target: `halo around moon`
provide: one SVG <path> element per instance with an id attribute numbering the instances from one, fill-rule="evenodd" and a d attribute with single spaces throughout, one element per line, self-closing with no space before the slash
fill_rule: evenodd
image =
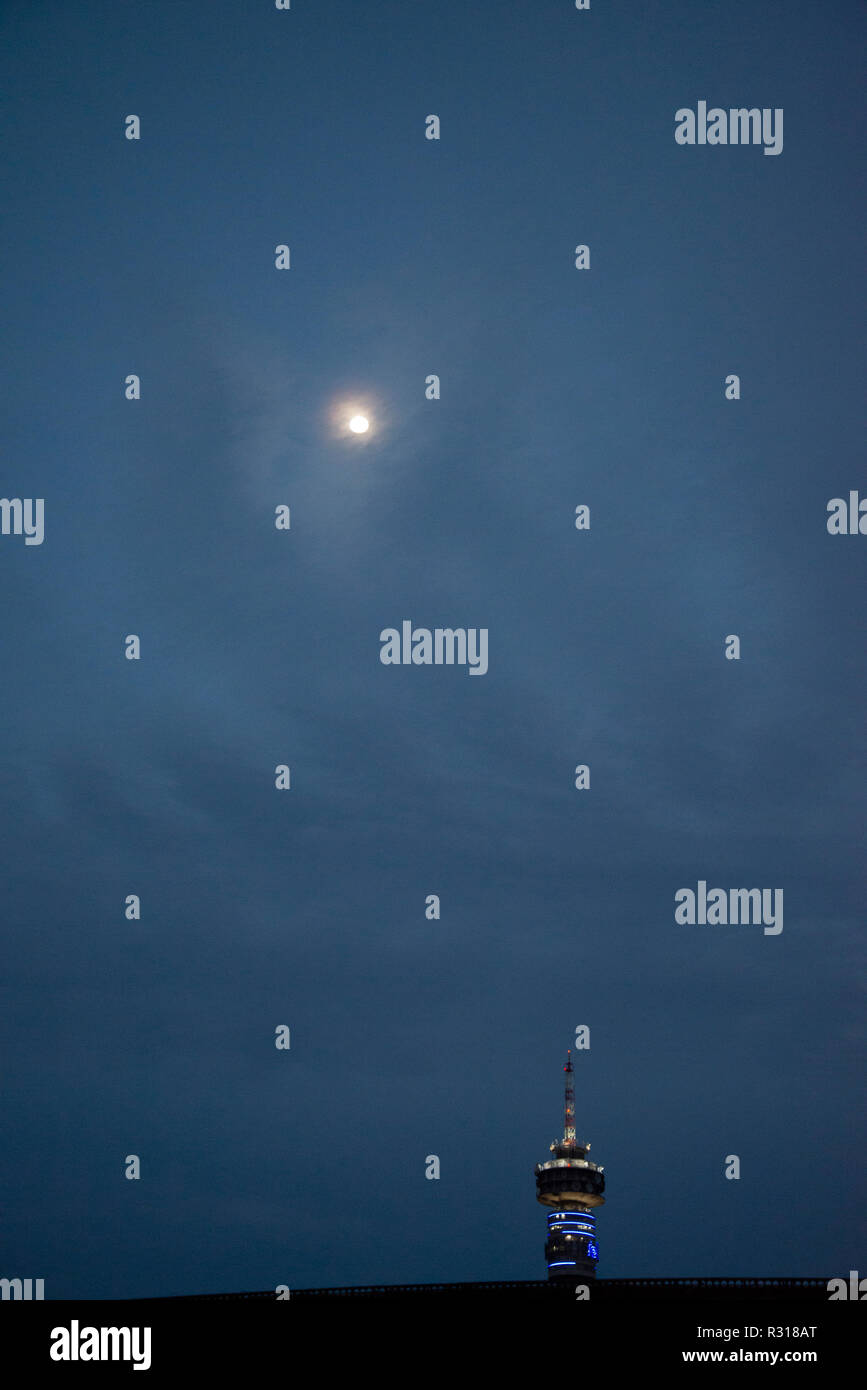
<path id="1" fill-rule="evenodd" d="M 331 439 L 353 450 L 366 450 L 369 446 L 382 443 L 384 434 L 388 434 L 389 418 L 388 403 L 365 383 L 361 387 L 351 384 L 347 390 L 333 392 L 327 405 L 327 432 Z"/>

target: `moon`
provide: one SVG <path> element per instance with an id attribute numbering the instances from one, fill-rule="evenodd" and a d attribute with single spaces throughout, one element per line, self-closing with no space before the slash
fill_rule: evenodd
<path id="1" fill-rule="evenodd" d="M 389 413 L 387 401 L 366 381 L 348 383 L 341 389 L 335 390 L 327 404 L 327 419 L 323 421 L 329 437 L 337 447 L 357 462 L 361 455 L 366 455 L 371 445 L 379 445 L 387 435 Z"/>

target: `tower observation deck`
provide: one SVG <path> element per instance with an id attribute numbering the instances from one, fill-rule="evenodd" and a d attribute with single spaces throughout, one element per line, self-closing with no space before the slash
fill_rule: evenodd
<path id="1" fill-rule="evenodd" d="M 590 1144 L 576 1141 L 574 1094 L 574 1070 L 569 1051 L 565 1068 L 565 1115 L 563 1139 L 550 1144 L 552 1159 L 535 1167 L 537 1200 L 550 1209 L 548 1216 L 548 1235 L 545 1248 L 549 1279 L 594 1279 L 598 1260 L 594 1209 L 604 1203 L 604 1171 L 586 1157 Z"/>

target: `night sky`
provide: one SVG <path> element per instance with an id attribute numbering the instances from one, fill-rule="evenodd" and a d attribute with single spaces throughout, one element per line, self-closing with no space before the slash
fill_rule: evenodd
<path id="1" fill-rule="evenodd" d="M 46 1298 L 114 1298 L 350 1284 L 544 1278 L 545 1218 L 532 1173 L 562 1129 L 562 1064 L 581 1024 L 592 1045 L 576 1055 L 576 1121 L 608 1183 L 598 1221 L 601 1276 L 842 1276 L 864 1266 L 865 535 L 829 535 L 827 502 L 867 486 L 862 459 L 863 101 L 859 69 L 867 17 L 856 1 L 733 0 L 725 5 L 554 0 L 296 0 L 282 13 L 268 0 L 4 0 L 0 23 L 5 179 L 1 496 L 44 500 L 44 542 L 0 534 L 0 841 L 3 925 L 0 1276 L 44 1277 Z M 784 109 L 783 151 L 676 143 L 675 111 L 698 105 Z M 488 629 L 489 668 L 382 664 L 380 632 L 402 624 Z M 784 889 L 784 927 L 676 924 L 675 892 L 712 886 Z M 360 402 L 372 429 L 353 437 L 344 422 Z"/>

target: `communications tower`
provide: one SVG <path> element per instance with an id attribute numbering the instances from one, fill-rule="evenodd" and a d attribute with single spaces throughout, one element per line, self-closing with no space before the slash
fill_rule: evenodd
<path id="1" fill-rule="evenodd" d="M 604 1203 L 604 1170 L 585 1157 L 591 1144 L 578 1142 L 575 1136 L 574 1073 L 570 1049 L 565 1067 L 565 1118 L 563 1139 L 550 1144 L 552 1159 L 535 1167 L 537 1200 L 550 1209 L 547 1219 L 548 1229 L 545 1250 L 549 1280 L 594 1279 L 598 1260 L 594 1209 Z"/>

